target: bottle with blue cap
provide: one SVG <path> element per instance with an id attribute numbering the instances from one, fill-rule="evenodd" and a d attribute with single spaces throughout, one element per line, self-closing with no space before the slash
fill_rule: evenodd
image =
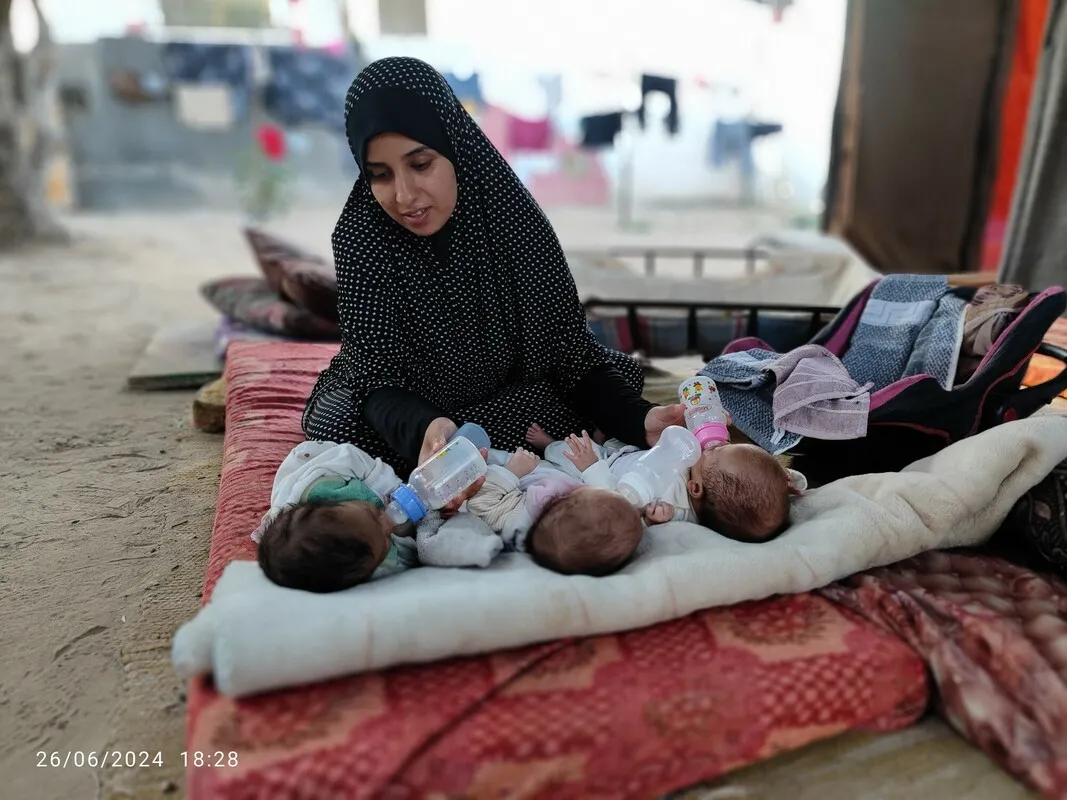
<path id="1" fill-rule="evenodd" d="M 428 511 L 442 508 L 486 474 L 487 465 L 480 452 L 478 446 L 465 436 L 460 435 L 462 429 L 449 440 L 447 444 L 411 473 L 408 483 L 400 486 L 392 492 L 385 512 L 395 524 L 399 525 L 409 521 L 416 523 L 425 517 Z M 475 426 L 482 433 L 468 429 L 474 438 L 489 440 L 483 429 Z"/>

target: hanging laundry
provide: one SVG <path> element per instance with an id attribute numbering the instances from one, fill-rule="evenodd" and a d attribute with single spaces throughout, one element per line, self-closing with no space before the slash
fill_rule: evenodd
<path id="1" fill-rule="evenodd" d="M 485 102 L 478 73 L 472 73 L 469 77 L 460 78 L 451 72 L 444 72 L 443 76 L 459 100 L 468 110 L 480 108 Z"/>
<path id="2" fill-rule="evenodd" d="M 667 130 L 672 135 L 677 135 L 679 128 L 679 107 L 677 97 L 677 83 L 676 79 L 666 77 L 644 74 L 641 79 L 642 103 L 638 111 L 638 118 L 643 130 L 646 122 L 645 116 L 646 112 L 645 107 L 648 95 L 655 92 L 660 92 L 666 94 L 670 103 L 670 107 L 666 121 Z"/>
<path id="3" fill-rule="evenodd" d="M 550 149 L 552 142 L 552 125 L 548 118 L 537 120 L 528 120 L 509 114 L 507 121 L 507 132 L 506 139 L 509 151 L 542 152 Z"/>
<path id="4" fill-rule="evenodd" d="M 546 101 L 549 115 L 553 115 L 562 103 L 563 83 L 562 76 L 558 74 L 551 75 L 542 75 L 538 77 L 538 81 L 545 93 Z"/>
<path id="5" fill-rule="evenodd" d="M 338 54 L 328 51 L 285 47 L 271 47 L 266 50 L 270 73 L 263 95 L 265 111 L 277 121 L 286 125 L 320 124 L 339 132 L 344 133 L 344 99 L 356 69 L 352 60 L 346 53 Z"/>
<path id="6" fill-rule="evenodd" d="M 581 142 L 583 148 L 588 149 L 608 148 L 613 146 L 615 138 L 622 130 L 623 112 L 619 111 L 606 114 L 601 114 L 584 117 L 580 120 Z"/>
<path id="7" fill-rule="evenodd" d="M 735 162 L 739 164 L 743 176 L 751 176 L 756 171 L 752 150 L 752 126 L 746 121 L 728 121 L 718 120 L 715 125 L 711 139 L 709 152 L 711 165 L 717 169 L 721 169 Z"/>
<path id="8" fill-rule="evenodd" d="M 710 160 L 714 167 L 721 168 L 735 161 L 740 162 L 743 172 L 747 173 L 754 169 L 752 154 L 752 144 L 756 139 L 779 133 L 784 129 L 780 123 L 756 122 L 744 120 L 730 121 L 718 120 L 713 131 L 710 149 Z"/>
<path id="9" fill-rule="evenodd" d="M 751 132 L 751 136 L 752 140 L 779 133 L 783 130 L 783 125 L 778 123 L 760 122 L 750 122 Z"/>
<path id="10" fill-rule="evenodd" d="M 252 89 L 252 63 L 251 48 L 243 45 L 225 44 L 210 44 L 179 42 L 167 42 L 163 49 L 163 64 L 169 80 L 177 84 L 220 84 L 228 87 L 234 118 L 241 118 L 247 113 L 250 105 Z"/>

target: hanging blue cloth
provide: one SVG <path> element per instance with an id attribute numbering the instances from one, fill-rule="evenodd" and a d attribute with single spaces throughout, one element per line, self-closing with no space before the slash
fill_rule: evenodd
<path id="1" fill-rule="evenodd" d="M 230 88 L 233 108 L 235 118 L 241 118 L 248 113 L 252 94 L 252 52 L 248 46 L 233 44 L 217 44 L 182 42 L 167 42 L 163 49 L 163 64 L 168 79 L 173 82 L 197 84 L 223 84 Z"/>
<path id="2" fill-rule="evenodd" d="M 478 73 L 473 73 L 467 78 L 461 79 L 451 72 L 444 72 L 443 76 L 461 103 L 472 103 L 479 106 L 484 105 L 485 101 L 483 96 Z"/>

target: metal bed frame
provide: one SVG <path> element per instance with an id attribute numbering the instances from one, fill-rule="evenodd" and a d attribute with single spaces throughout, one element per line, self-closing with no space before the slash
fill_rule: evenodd
<path id="1" fill-rule="evenodd" d="M 651 246 L 625 245 L 598 250 L 589 250 L 579 249 L 566 251 L 566 255 L 596 259 L 611 258 L 639 258 L 643 260 L 645 275 L 653 278 L 656 274 L 657 262 L 659 258 L 688 258 L 692 260 L 693 276 L 699 278 L 704 276 L 704 265 L 706 260 L 744 260 L 746 268 L 746 275 L 754 274 L 758 261 L 771 257 L 772 251 L 757 245 L 740 248 L 670 246 L 663 247 Z"/>
<path id="2" fill-rule="evenodd" d="M 591 297 L 583 303 L 586 312 L 605 308 L 625 310 L 633 350 L 645 351 L 646 343 L 641 330 L 639 309 L 659 309 L 686 312 L 686 350 L 708 360 L 718 354 L 700 352 L 698 314 L 702 311 L 747 313 L 746 336 L 757 336 L 760 313 L 781 314 L 806 314 L 810 316 L 807 338 L 811 339 L 840 312 L 841 306 L 817 305 L 764 304 L 673 300 L 650 300 L 619 298 Z M 597 251 L 567 251 L 571 254 L 593 258 L 638 256 L 644 259 L 646 277 L 655 277 L 657 257 L 692 257 L 694 277 L 702 277 L 705 259 L 722 259 L 745 260 L 747 274 L 753 274 L 759 259 L 769 257 L 770 251 L 757 245 L 744 248 L 623 246 Z M 1050 357 L 1062 363 L 1063 367 L 1059 374 L 1042 384 L 1039 391 L 1029 391 L 1035 387 L 1019 389 L 1016 394 L 1030 392 L 1032 412 L 1063 392 L 1067 392 L 1067 349 L 1042 340 L 1034 354 Z M 1047 395 L 1049 399 L 1042 402 L 1038 395 Z"/>

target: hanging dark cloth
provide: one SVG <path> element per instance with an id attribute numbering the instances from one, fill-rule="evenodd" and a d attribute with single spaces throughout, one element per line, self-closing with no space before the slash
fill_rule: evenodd
<path id="1" fill-rule="evenodd" d="M 670 103 L 670 107 L 666 121 L 667 130 L 672 135 L 677 135 L 679 128 L 679 107 L 677 97 L 677 83 L 676 79 L 666 77 L 644 74 L 641 79 L 642 104 L 638 111 L 638 118 L 643 130 L 646 124 L 645 115 L 645 107 L 647 96 L 654 92 L 662 92 L 668 96 Z"/>
<path id="2" fill-rule="evenodd" d="M 414 467 L 426 428 L 436 416 L 482 424 L 497 449 L 524 447 L 527 427 L 535 421 L 556 439 L 594 424 L 608 435 L 636 444 L 644 444 L 644 419 L 650 406 L 639 394 L 643 379 L 636 361 L 602 347 L 589 330 L 570 270 L 552 226 L 518 178 L 464 108 L 441 75 L 424 62 L 411 58 L 387 58 L 367 66 L 351 86 L 346 101 L 346 133 L 355 158 L 362 162 L 368 142 L 379 133 L 396 132 L 433 148 L 453 162 L 457 181 L 457 203 L 449 222 L 438 235 L 418 237 L 391 219 L 375 199 L 366 176 L 358 178 L 333 234 L 343 346 L 314 387 L 302 423 L 309 438 L 353 443 L 404 472 Z"/>
<path id="3" fill-rule="evenodd" d="M 286 47 L 272 47 L 265 50 L 271 76 L 263 91 L 264 108 L 273 119 L 285 125 L 319 124 L 342 131 L 344 98 L 355 67 L 353 59 L 346 55 L 339 55 L 327 51 Z"/>
<path id="4" fill-rule="evenodd" d="M 581 142 L 581 147 L 587 149 L 596 149 L 609 148 L 613 146 L 615 138 L 622 130 L 623 112 L 619 111 L 605 114 L 594 115 L 585 117 L 580 120 Z"/>

